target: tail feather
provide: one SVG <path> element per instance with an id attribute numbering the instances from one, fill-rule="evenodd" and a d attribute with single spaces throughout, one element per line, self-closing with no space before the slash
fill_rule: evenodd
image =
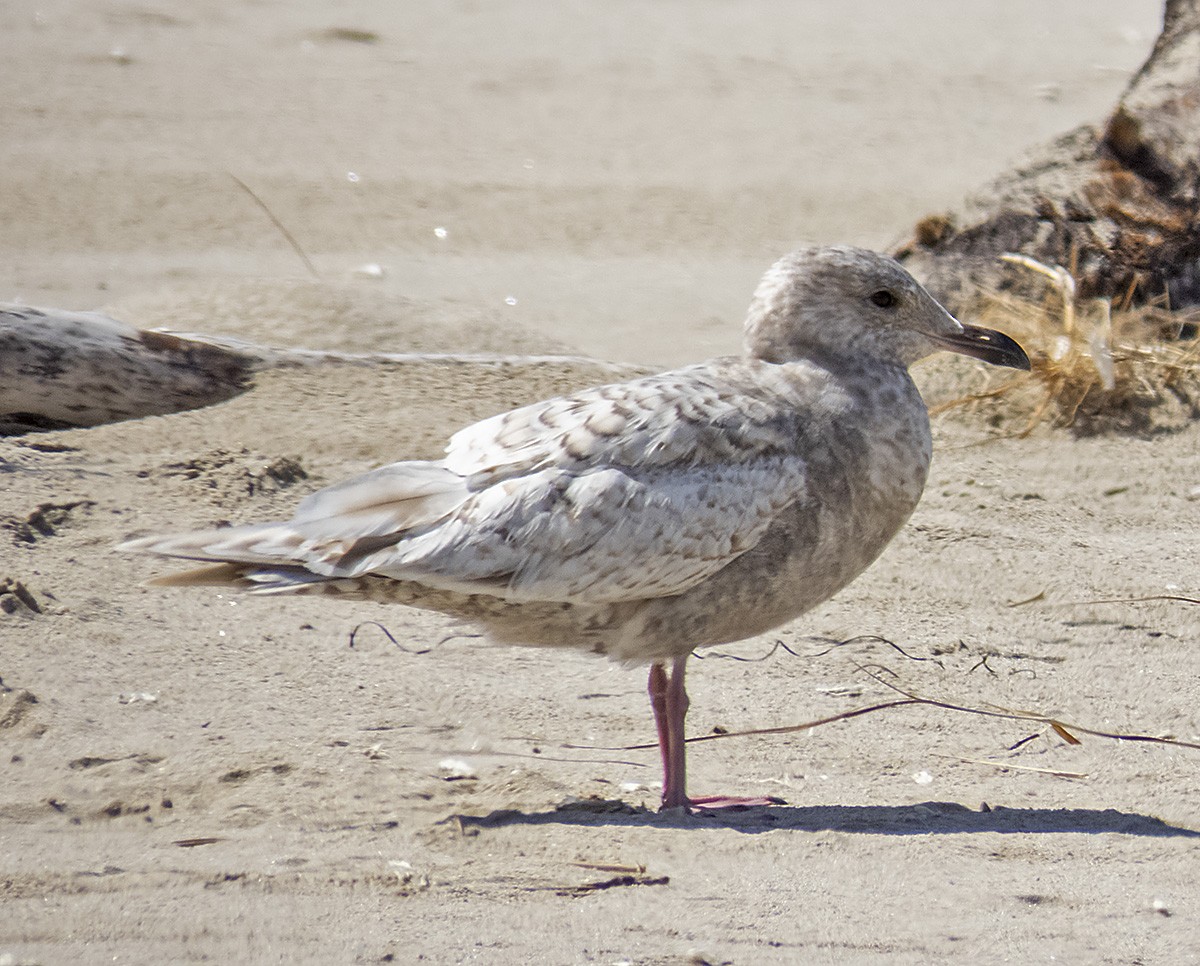
<path id="1" fill-rule="evenodd" d="M 469 496 L 464 479 L 434 462 L 395 463 L 320 491 L 302 501 L 291 521 L 236 526 L 179 534 L 150 536 L 123 542 L 117 550 L 148 552 L 163 556 L 235 565 L 237 580 L 219 571 L 203 570 L 208 578 L 193 577 L 191 572 L 168 579 L 172 586 L 201 582 L 236 583 L 265 592 L 267 583 L 272 590 L 339 577 L 357 577 L 367 556 L 399 543 L 415 531 L 437 525 Z"/>

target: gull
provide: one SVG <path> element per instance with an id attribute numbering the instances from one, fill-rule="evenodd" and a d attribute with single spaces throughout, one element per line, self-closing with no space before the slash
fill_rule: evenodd
<path id="1" fill-rule="evenodd" d="M 650 665 L 648 687 L 663 765 L 662 807 L 692 809 L 768 803 L 770 799 L 687 794 L 685 664 L 694 649 L 737 641 L 775 629 L 830 598 L 874 561 L 913 512 L 924 488 L 933 448 L 927 409 L 908 371 L 913 362 L 943 348 L 1001 366 L 1030 369 L 1021 346 L 999 332 L 959 323 L 893 258 L 853 246 L 803 249 L 783 257 L 765 273 L 745 319 L 743 354 L 548 399 L 482 420 L 453 434 L 441 460 L 393 462 L 302 499 L 290 520 L 134 539 L 121 547 L 210 563 L 207 567 L 160 579 L 166 584 L 238 586 L 259 594 L 321 594 L 435 610 L 480 624 L 495 642 L 585 649 L 625 663 Z"/>

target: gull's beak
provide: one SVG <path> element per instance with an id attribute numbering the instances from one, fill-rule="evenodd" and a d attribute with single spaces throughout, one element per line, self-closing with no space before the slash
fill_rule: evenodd
<path id="1" fill-rule="evenodd" d="M 949 334 L 930 334 L 930 338 L 947 350 L 982 360 L 991 364 L 1029 371 L 1031 367 L 1029 358 L 1019 344 L 1008 336 L 994 330 L 963 324 L 960 332 Z"/>

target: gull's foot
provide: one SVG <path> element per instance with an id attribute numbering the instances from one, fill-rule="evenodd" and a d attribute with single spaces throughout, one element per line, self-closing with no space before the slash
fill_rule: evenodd
<path id="1" fill-rule="evenodd" d="M 669 806 L 664 803 L 663 810 L 672 807 L 686 807 L 689 813 L 697 813 L 727 809 L 759 807 L 788 804 L 784 799 L 774 796 L 719 796 L 711 796 L 691 797 L 687 799 L 686 806 Z"/>

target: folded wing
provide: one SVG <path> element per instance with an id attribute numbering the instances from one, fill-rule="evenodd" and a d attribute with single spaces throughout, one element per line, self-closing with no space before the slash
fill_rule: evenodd
<path id="1" fill-rule="evenodd" d="M 805 497 L 805 465 L 795 446 L 795 411 L 785 413 L 761 394 L 680 372 L 598 389 L 525 407 L 468 427 L 451 438 L 445 461 L 396 463 L 313 494 L 301 503 L 292 521 L 136 541 L 130 546 L 166 555 L 249 565 L 243 575 L 263 590 L 282 590 L 312 582 L 373 574 L 458 592 L 489 594 L 513 601 L 613 602 L 679 594 L 702 581 L 754 546 L 784 507 Z"/>

